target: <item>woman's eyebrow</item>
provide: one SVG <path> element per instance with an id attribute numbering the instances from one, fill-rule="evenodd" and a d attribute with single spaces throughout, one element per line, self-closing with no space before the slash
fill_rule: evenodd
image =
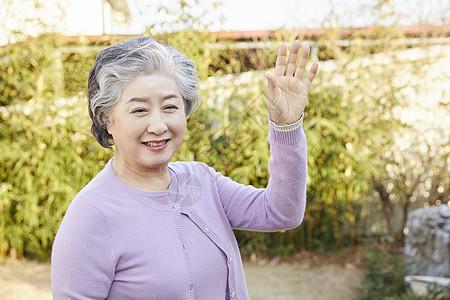
<path id="1" fill-rule="evenodd" d="M 128 103 L 137 102 L 141 102 L 143 103 L 148 102 L 148 99 L 144 98 L 136 97 L 134 97 L 130 99 L 126 102 Z"/>
<path id="2" fill-rule="evenodd" d="M 162 100 L 165 100 L 173 98 L 180 98 L 179 95 L 175 94 L 168 94 L 164 96 L 163 96 Z"/>
<path id="3" fill-rule="evenodd" d="M 145 103 L 149 102 L 150 99 L 145 97 L 133 97 L 133 98 L 128 99 L 126 103 L 130 103 L 135 102 Z M 180 98 L 180 96 L 174 93 L 170 93 L 172 94 L 163 95 L 162 97 L 162 101 L 163 101 L 175 98 Z"/>

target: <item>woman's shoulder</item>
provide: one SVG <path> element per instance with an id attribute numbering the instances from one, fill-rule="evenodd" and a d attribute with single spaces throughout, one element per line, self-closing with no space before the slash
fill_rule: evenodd
<path id="1" fill-rule="evenodd" d="M 206 172 L 214 172 L 214 169 L 210 167 L 206 164 L 202 162 L 194 161 L 185 162 L 183 161 L 178 161 L 174 162 L 171 162 L 168 167 L 175 171 L 187 172 L 191 173 Z"/>
<path id="2" fill-rule="evenodd" d="M 111 182 L 108 170 L 107 171 L 108 166 L 107 166 L 102 170 L 83 187 L 77 194 L 72 201 L 73 202 L 80 201 L 84 202 L 88 204 L 93 204 L 94 200 L 97 200 L 105 196 L 111 188 L 107 186 L 112 184 Z"/>
<path id="3" fill-rule="evenodd" d="M 177 178 L 180 183 L 182 182 L 186 183 L 199 181 L 204 183 L 211 182 L 215 181 L 216 172 L 213 168 L 202 162 L 193 161 L 187 162 L 182 162 L 179 161 L 175 162 L 170 162 L 169 167 L 177 176 Z"/>
<path id="4" fill-rule="evenodd" d="M 106 175 L 103 171 L 101 171 L 86 184 L 80 191 L 85 193 L 88 192 L 93 191 L 108 183 L 108 179 Z"/>

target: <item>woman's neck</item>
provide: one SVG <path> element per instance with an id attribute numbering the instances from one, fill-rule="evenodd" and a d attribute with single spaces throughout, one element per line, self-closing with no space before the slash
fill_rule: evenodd
<path id="1" fill-rule="evenodd" d="M 131 187 L 142 191 L 151 192 L 156 192 L 163 191 L 168 189 L 171 182 L 171 175 L 168 169 L 168 165 L 162 166 L 156 169 L 151 169 L 137 168 L 120 159 L 115 158 L 112 162 L 112 167 L 115 174 L 123 183 Z"/>

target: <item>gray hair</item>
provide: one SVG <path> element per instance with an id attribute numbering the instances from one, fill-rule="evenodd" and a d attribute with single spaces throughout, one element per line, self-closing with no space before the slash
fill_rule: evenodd
<path id="1" fill-rule="evenodd" d="M 140 76 L 158 74 L 171 77 L 175 80 L 183 98 L 186 116 L 197 109 L 200 100 L 198 72 L 193 61 L 173 47 L 150 37 L 135 37 L 107 48 L 98 53 L 96 61 L 89 74 L 88 85 L 89 113 L 92 120 L 91 132 L 101 146 L 111 149 L 113 142 L 112 136 L 108 132 L 106 126 L 106 119 L 112 111 L 112 107 L 119 101 L 124 87 L 127 83 Z"/>

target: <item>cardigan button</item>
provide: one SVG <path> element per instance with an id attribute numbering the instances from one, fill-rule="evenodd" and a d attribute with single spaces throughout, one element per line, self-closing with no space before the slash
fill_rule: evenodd
<path id="1" fill-rule="evenodd" d="M 174 208 L 176 209 L 180 209 L 181 208 L 181 204 L 178 202 L 174 204 Z"/>
<path id="2" fill-rule="evenodd" d="M 210 228 L 208 227 L 204 227 L 204 229 L 203 229 L 205 233 L 209 233 L 210 232 Z"/>
<path id="3" fill-rule="evenodd" d="M 236 296 L 236 292 L 234 291 L 233 291 L 230 296 L 232 297 L 230 298 L 234 298 Z"/>

